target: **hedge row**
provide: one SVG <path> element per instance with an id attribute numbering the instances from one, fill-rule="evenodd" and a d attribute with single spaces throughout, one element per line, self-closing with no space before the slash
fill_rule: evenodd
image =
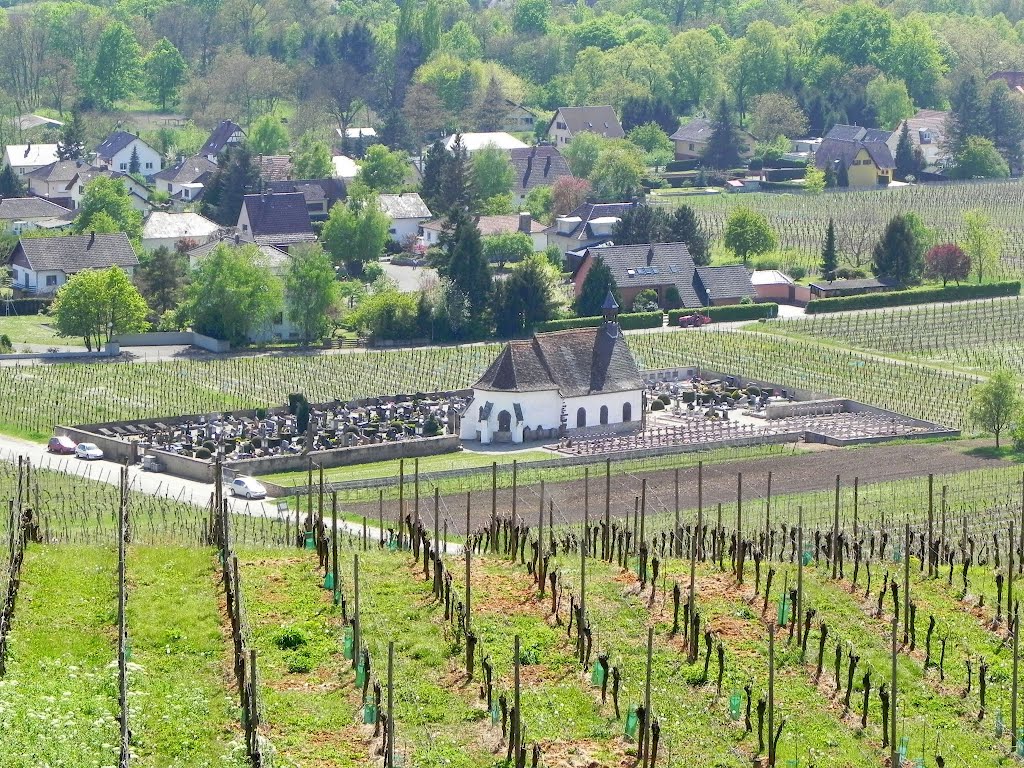
<path id="1" fill-rule="evenodd" d="M 698 310 L 692 309 L 686 309 L 670 310 L 669 315 L 669 325 L 676 326 L 680 317 L 698 312 L 706 315 L 716 322 L 728 322 L 754 320 L 777 317 L 778 311 L 778 303 L 756 303 L 754 304 L 747 304 L 727 305 L 703 308 Z"/>
<path id="2" fill-rule="evenodd" d="M 658 311 L 642 313 L 628 313 L 619 315 L 618 320 L 622 329 L 629 330 L 661 327 L 663 323 L 663 314 Z M 603 317 L 596 316 L 547 321 L 540 324 L 535 329 L 539 332 L 545 332 L 588 327 L 595 327 L 601 324 Z"/>
<path id="3" fill-rule="evenodd" d="M 944 287 L 926 288 L 898 291 L 871 293 L 842 297 L 810 300 L 806 308 L 806 314 L 816 314 L 865 309 L 881 308 L 937 302 L 947 302 L 1013 296 L 1020 294 L 1021 284 L 1019 280 L 978 285 L 974 284 L 949 285 Z"/>

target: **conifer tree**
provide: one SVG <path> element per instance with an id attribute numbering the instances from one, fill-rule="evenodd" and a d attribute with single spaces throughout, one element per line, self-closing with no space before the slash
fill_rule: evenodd
<path id="1" fill-rule="evenodd" d="M 838 263 L 834 222 L 830 217 L 826 233 L 822 254 L 821 269 L 823 277 L 830 282 L 835 279 Z"/>

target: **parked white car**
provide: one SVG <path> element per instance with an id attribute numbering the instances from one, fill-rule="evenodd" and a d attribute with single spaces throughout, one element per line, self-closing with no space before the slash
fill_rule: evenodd
<path id="1" fill-rule="evenodd" d="M 232 495 L 249 499 L 265 499 L 267 494 L 266 488 L 254 478 L 249 476 L 238 476 L 231 483 L 230 488 Z"/>
<path id="2" fill-rule="evenodd" d="M 96 445 L 92 443 L 87 443 L 83 442 L 78 444 L 75 449 L 75 454 L 77 458 L 88 460 L 97 460 L 102 459 L 104 455 L 102 450 Z"/>

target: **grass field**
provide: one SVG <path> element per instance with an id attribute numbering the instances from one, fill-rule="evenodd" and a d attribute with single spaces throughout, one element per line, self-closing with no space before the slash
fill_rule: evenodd
<path id="1" fill-rule="evenodd" d="M 0 764 L 4 768 L 37 768 L 46 764 L 55 768 L 101 768 L 118 763 L 117 668 L 110 666 L 116 656 L 116 549 L 108 548 L 65 546 L 61 547 L 30 547 L 26 554 L 16 616 L 11 633 L 8 674 L 0 680 L 0 731 L 3 735 Z"/>
<path id="2" fill-rule="evenodd" d="M 221 625 L 218 604 L 219 585 L 214 569 L 215 555 L 212 549 L 176 547 L 130 546 L 127 557 L 127 574 L 129 594 L 127 617 L 133 662 L 139 666 L 129 678 L 134 754 L 133 765 L 157 768 L 183 768 L 200 765 L 241 766 L 245 764 L 237 715 L 238 700 L 228 686 L 230 663 Z"/>
<path id="3" fill-rule="evenodd" d="M 26 315 L 24 316 L 6 316 L 0 317 L 0 335 L 8 335 L 16 352 L 20 352 L 25 344 L 62 347 L 61 346 L 84 347 L 83 340 L 77 337 L 59 337 L 53 328 L 51 318 L 43 315 Z"/>

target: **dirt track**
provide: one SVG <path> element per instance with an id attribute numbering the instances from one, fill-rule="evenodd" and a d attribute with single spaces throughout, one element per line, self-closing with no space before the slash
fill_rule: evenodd
<path id="1" fill-rule="evenodd" d="M 737 492 L 737 474 L 743 473 L 743 501 L 765 498 L 767 494 L 767 474 L 772 471 L 772 496 L 826 489 L 834 486 L 836 474 L 840 475 L 844 484 L 851 484 L 856 476 L 861 485 L 985 468 L 1008 466 L 1010 462 L 967 455 L 966 450 L 987 442 L 952 442 L 870 446 L 856 449 L 829 449 L 791 455 L 718 463 L 704 466 L 704 507 L 735 503 Z M 555 522 L 576 521 L 583 518 L 584 484 L 581 480 L 547 485 L 545 498 L 553 500 L 556 508 Z M 611 515 L 616 518 L 632 513 L 635 497 L 641 493 L 641 480 L 639 476 L 613 474 L 611 481 Z M 649 514 L 674 508 L 674 470 L 663 470 L 647 474 Z M 539 486 L 519 487 L 517 497 L 517 513 L 531 524 L 537 520 L 539 505 Z M 680 509 L 694 509 L 697 505 L 697 471 L 696 467 L 680 470 Z M 465 495 L 442 497 L 448 512 L 441 517 L 461 534 L 465 527 Z M 603 514 L 605 506 L 605 479 L 599 466 L 593 470 L 590 485 L 590 508 L 592 516 Z M 491 513 L 490 492 L 475 492 L 472 497 L 471 525 L 475 528 L 489 520 Z M 511 489 L 499 489 L 497 496 L 498 515 L 507 515 L 513 510 Z M 376 519 L 379 511 L 376 503 L 351 505 L 350 511 Z M 425 520 L 432 520 L 433 499 L 425 496 L 420 500 L 420 515 Z M 385 516 L 394 520 L 399 502 L 385 502 Z M 406 498 L 406 511 L 412 512 L 413 500 Z"/>

